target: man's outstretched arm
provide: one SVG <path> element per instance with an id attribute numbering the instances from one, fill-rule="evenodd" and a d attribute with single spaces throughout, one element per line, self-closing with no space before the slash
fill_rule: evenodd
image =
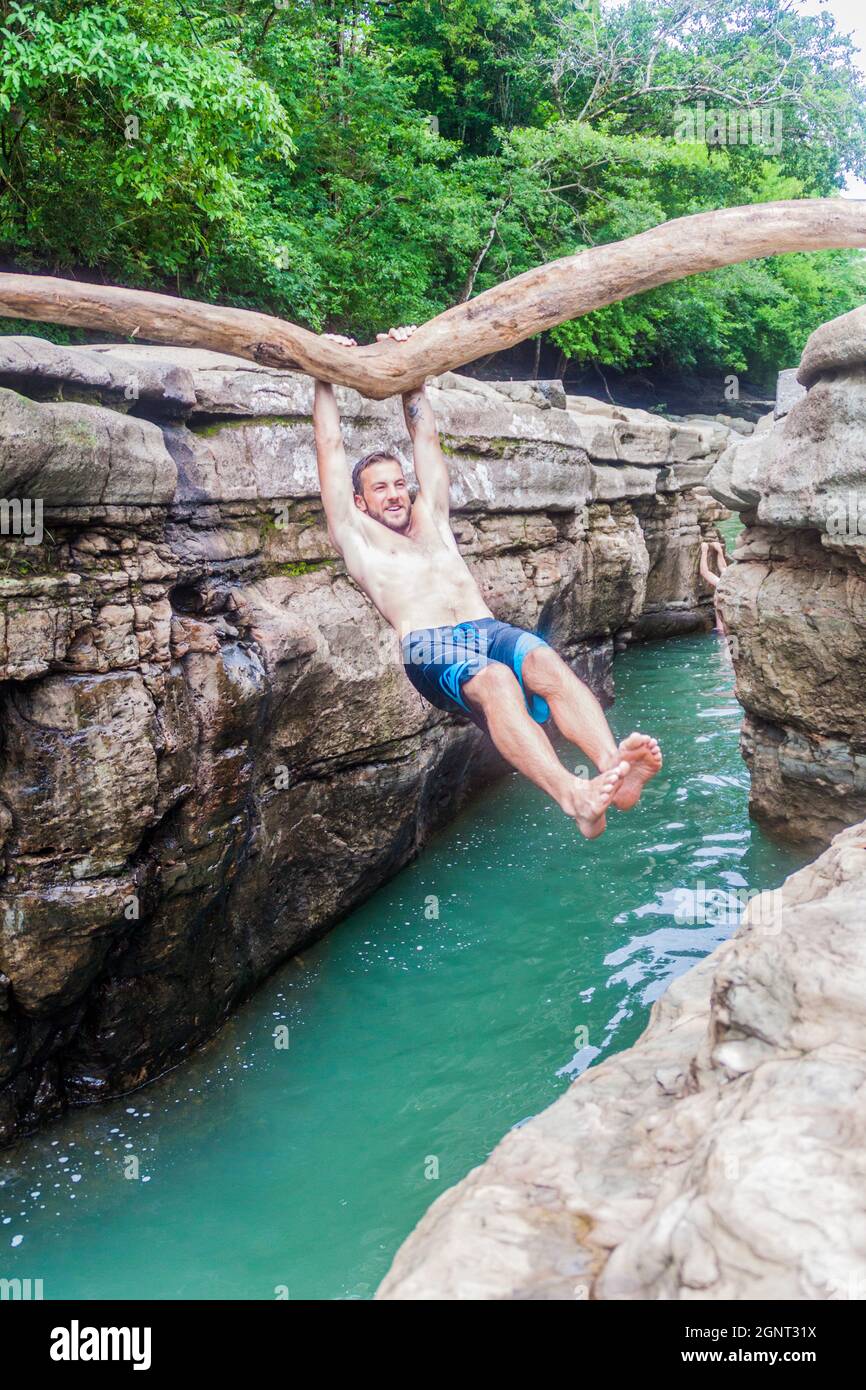
<path id="1" fill-rule="evenodd" d="M 357 518 L 352 486 L 342 435 L 339 412 L 333 386 L 317 379 L 315 385 L 313 416 L 314 431 L 320 489 L 330 536 L 338 548 L 342 545 L 348 529 L 354 526 Z M 348 346 L 355 346 L 355 340 L 338 335 L 326 335 Z"/>
<path id="2" fill-rule="evenodd" d="M 404 416 L 413 447 L 415 472 L 422 496 L 434 515 L 447 518 L 449 513 L 449 478 L 447 464 L 441 448 L 435 416 L 425 390 L 422 386 L 402 395 Z M 406 341 L 416 330 L 415 325 L 391 329 L 388 334 L 377 334 L 380 341 L 389 337 L 398 342 Z"/>
<path id="3" fill-rule="evenodd" d="M 433 513 L 447 518 L 449 514 L 449 475 L 446 461 L 441 448 L 435 416 L 429 399 L 423 386 L 403 395 L 404 416 L 413 446 L 415 471 L 421 493 Z"/>

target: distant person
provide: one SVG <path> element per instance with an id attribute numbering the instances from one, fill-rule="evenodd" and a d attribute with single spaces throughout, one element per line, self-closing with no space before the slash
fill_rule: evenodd
<path id="1" fill-rule="evenodd" d="M 321 493 L 331 539 L 352 577 L 400 637 L 405 674 L 416 689 L 433 707 L 464 713 L 489 735 L 502 757 L 554 799 L 588 839 L 603 833 L 610 805 L 626 810 L 637 804 L 645 785 L 663 766 L 657 741 L 635 732 L 617 745 L 596 697 L 540 636 L 494 618 L 458 549 L 449 524 L 449 479 L 433 411 L 423 386 L 402 395 L 406 425 L 412 442 L 419 493 L 413 501 L 400 462 L 386 449 L 373 451 L 348 468 L 334 391 L 330 383 L 315 382 L 314 426 Z M 551 717 L 562 734 L 592 759 L 600 774 L 592 779 L 578 777 L 563 767 L 541 725 Z M 416 329 L 409 325 L 377 336 L 404 343 Z M 349 348 L 356 346 L 355 339 L 326 334 Z"/>
<path id="2" fill-rule="evenodd" d="M 713 598 L 717 629 L 721 634 L 726 635 L 726 629 L 721 614 L 718 602 L 717 591 L 722 575 L 728 566 L 728 562 L 723 544 L 717 541 L 711 542 L 701 541 L 700 576 L 713 588 Z M 714 552 L 717 557 L 718 575 L 714 573 L 710 567 L 710 552 Z"/>

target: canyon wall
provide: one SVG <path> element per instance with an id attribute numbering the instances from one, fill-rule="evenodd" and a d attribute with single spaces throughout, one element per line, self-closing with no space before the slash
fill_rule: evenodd
<path id="1" fill-rule="evenodd" d="M 79 1104 L 122 1093 L 154 1077 L 203 1041 L 275 966 L 323 932 L 401 867 L 479 782 L 503 770 L 474 726 L 424 705 L 402 674 L 395 640 L 335 557 L 318 503 L 309 378 L 212 353 L 130 346 L 70 348 L 8 335 L 0 347 L 0 1142 Z M 712 531 L 720 509 L 701 484 L 731 435 L 719 422 L 677 423 L 563 394 L 559 383 L 480 383 L 448 373 L 429 388 L 451 467 L 454 530 L 491 608 L 501 618 L 543 631 L 604 696 L 611 697 L 611 652 L 629 639 L 709 626 L 712 608 L 698 576 L 698 540 Z M 340 390 L 349 458 L 384 444 L 410 465 L 399 401 L 376 403 Z"/>
<path id="2" fill-rule="evenodd" d="M 736 441 L 721 455 L 707 482 L 717 499 L 742 513 L 745 529 L 718 593 L 736 672 L 736 692 L 746 711 L 741 745 L 751 773 L 751 811 L 771 832 L 820 848 L 840 829 L 866 816 L 866 393 L 866 308 L 860 308 L 820 327 L 808 341 L 798 374 L 784 373 L 775 417 L 764 420 L 751 438 Z"/>

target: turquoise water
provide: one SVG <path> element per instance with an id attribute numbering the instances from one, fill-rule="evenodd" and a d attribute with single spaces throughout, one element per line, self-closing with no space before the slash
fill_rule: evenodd
<path id="1" fill-rule="evenodd" d="M 371 1297 L 399 1244 L 432 1200 L 482 1159 L 508 1129 L 548 1104 L 586 1067 L 635 1041 L 665 986 L 733 930 L 734 920 L 687 925 L 675 913 L 690 894 L 775 886 L 802 861 L 774 846 L 747 820 L 747 776 L 738 752 L 739 708 L 732 696 L 732 672 L 718 638 L 706 636 L 633 647 L 616 664 L 618 699 L 610 718 L 620 737 L 636 727 L 659 736 L 667 765 L 636 811 L 610 816 L 608 833 L 590 846 L 540 793 L 514 776 L 489 789 L 407 869 L 302 958 L 286 965 L 203 1052 L 169 1076 L 119 1103 L 81 1112 L 0 1157 L 0 1277 L 42 1278 L 45 1298 L 339 1299 Z"/>

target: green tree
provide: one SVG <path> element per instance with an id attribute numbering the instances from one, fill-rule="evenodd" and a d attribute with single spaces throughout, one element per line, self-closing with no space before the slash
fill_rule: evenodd
<path id="1" fill-rule="evenodd" d="M 569 0 L 46 0 L 0 0 L 0 252 L 7 264 L 106 279 L 269 310 L 315 328 L 346 328 L 363 338 L 397 320 L 422 320 L 532 265 L 639 232 L 664 220 L 705 209 L 766 199 L 827 194 L 840 186 L 847 171 L 863 172 L 866 134 L 862 85 L 848 43 L 827 16 L 804 18 L 788 0 L 742 0 L 728 8 L 708 0 L 632 0 L 615 5 Z M 863 256 L 845 252 L 768 260 L 671 285 L 560 326 L 549 337 L 566 356 L 618 368 L 659 364 L 766 373 L 795 360 L 811 327 L 864 299 Z M 700 106 L 708 111 L 780 113 L 782 138 L 775 144 L 711 144 L 694 129 L 683 139 L 682 115 Z"/>

